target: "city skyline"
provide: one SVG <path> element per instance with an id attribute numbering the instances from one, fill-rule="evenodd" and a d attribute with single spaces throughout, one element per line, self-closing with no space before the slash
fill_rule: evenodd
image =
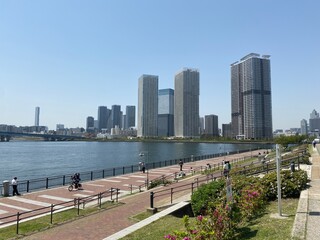
<path id="1" fill-rule="evenodd" d="M 122 0 L 114 2 L 86 1 L 70 1 L 66 2 L 37 0 L 17 2 L 4 0 L 0 4 L 0 67 L 0 124 L 23 126 L 32 126 L 35 120 L 34 110 L 37 105 L 41 108 L 40 123 L 54 130 L 57 123 L 63 123 L 65 127 L 86 127 L 86 116 L 96 116 L 98 106 L 127 105 L 138 106 L 138 94 L 136 81 L 141 74 L 147 73 L 159 76 L 159 89 L 174 88 L 174 77 L 178 69 L 185 67 L 197 68 L 201 73 L 199 104 L 200 117 L 212 114 L 219 116 L 219 126 L 231 122 L 230 64 L 251 52 L 271 54 L 272 59 L 271 74 L 273 130 L 300 127 L 300 121 L 308 118 L 313 109 L 320 110 L 320 103 L 314 100 L 319 94 L 319 85 L 316 73 L 318 58 L 320 51 L 318 44 L 320 38 L 317 30 L 320 17 L 316 10 L 320 8 L 320 3 L 314 0 L 303 3 L 295 0 L 290 2 L 290 12 L 286 2 L 272 1 L 240 1 L 232 0 L 224 2 L 179 0 L 175 1 L 164 0 L 160 2 L 138 0 L 134 2 Z"/>

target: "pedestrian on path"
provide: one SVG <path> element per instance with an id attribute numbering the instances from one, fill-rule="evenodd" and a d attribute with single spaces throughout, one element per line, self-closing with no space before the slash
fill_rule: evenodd
<path id="1" fill-rule="evenodd" d="M 20 193 L 18 191 L 17 186 L 18 184 L 17 177 L 14 177 L 12 180 L 11 185 L 12 183 L 13 191 L 13 196 L 18 195 L 19 197 Z"/>
<path id="2" fill-rule="evenodd" d="M 180 171 L 182 171 L 183 163 L 183 161 L 181 160 L 179 161 Z"/>
<path id="3" fill-rule="evenodd" d="M 145 173 L 145 169 L 146 169 L 144 162 L 141 163 L 142 171 L 144 173 Z"/>

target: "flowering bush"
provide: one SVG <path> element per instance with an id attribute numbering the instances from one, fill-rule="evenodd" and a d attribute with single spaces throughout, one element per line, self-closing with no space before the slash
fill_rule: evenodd
<path id="1" fill-rule="evenodd" d="M 306 172 L 302 170 L 297 170 L 299 171 L 292 172 L 288 170 L 282 170 L 281 173 L 281 194 L 283 198 L 290 198 L 299 197 L 302 190 L 306 189 L 308 180 Z M 266 190 L 266 196 L 268 200 L 273 200 L 277 199 L 277 176 L 276 172 L 271 172 L 273 173 L 266 174 L 263 179 L 262 183 L 264 187 Z"/>
<path id="2" fill-rule="evenodd" d="M 217 200 L 221 201 L 221 194 L 220 194 L 225 185 L 225 181 L 223 180 L 217 180 L 204 185 L 202 185 L 192 194 L 191 199 L 191 203 L 192 209 L 195 215 L 200 215 L 200 214 L 204 215 L 206 211 L 210 208 L 211 205 L 214 205 Z"/>
<path id="3" fill-rule="evenodd" d="M 237 207 L 239 208 L 239 211 L 241 215 L 241 220 L 244 221 L 249 220 L 256 216 L 260 213 L 265 209 L 266 203 L 264 199 L 265 197 L 264 192 L 262 188 L 256 185 L 249 185 L 249 186 L 243 189 L 242 188 L 241 194 L 238 199 Z"/>

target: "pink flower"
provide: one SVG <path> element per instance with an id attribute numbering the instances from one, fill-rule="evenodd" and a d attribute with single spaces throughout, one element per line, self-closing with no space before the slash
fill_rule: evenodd
<path id="1" fill-rule="evenodd" d="M 169 234 L 163 238 L 171 240 L 176 240 L 176 237 L 172 235 Z"/>
<path id="2" fill-rule="evenodd" d="M 197 218 L 198 221 L 202 221 L 203 220 L 203 216 L 201 215 L 200 214 Z"/>

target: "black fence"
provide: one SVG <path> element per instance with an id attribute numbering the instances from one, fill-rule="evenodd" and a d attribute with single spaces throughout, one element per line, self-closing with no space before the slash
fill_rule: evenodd
<path id="1" fill-rule="evenodd" d="M 22 193 L 30 192 L 35 190 L 46 189 L 62 186 L 69 185 L 71 181 L 71 177 L 74 174 L 65 174 L 67 175 L 52 176 L 50 177 L 19 181 L 18 190 Z M 80 172 L 81 181 L 89 181 L 127 174 L 137 172 L 139 171 L 139 164 L 134 165 L 98 170 L 88 171 L 84 172 Z M 248 150 L 241 150 L 230 152 L 221 153 L 205 155 L 198 156 L 194 156 L 183 158 L 156 162 L 146 163 L 146 169 L 152 169 L 159 168 L 167 166 L 177 165 L 181 159 L 185 163 L 213 158 L 240 153 L 258 150 L 259 148 L 252 149 Z M 0 184 L 0 197 L 3 196 L 3 184 Z"/>

